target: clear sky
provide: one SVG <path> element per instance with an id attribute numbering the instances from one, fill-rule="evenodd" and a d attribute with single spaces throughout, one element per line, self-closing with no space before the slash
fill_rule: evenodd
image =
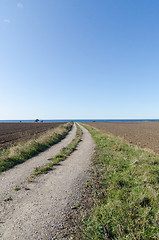
<path id="1" fill-rule="evenodd" d="M 77 118 L 92 119 L 150 118 L 159 118 L 159 0 L 19 0 L 0 0 L 0 119 L 63 119 Z"/>

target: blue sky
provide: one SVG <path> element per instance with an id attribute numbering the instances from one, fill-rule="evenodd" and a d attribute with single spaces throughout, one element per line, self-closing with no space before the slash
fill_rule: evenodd
<path id="1" fill-rule="evenodd" d="M 80 118 L 95 119 L 159 118 L 158 106 L 159 102 L 159 0 L 33 0 L 0 0 L 0 30 L 1 34 L 0 41 L 0 119 L 61 119 Z"/>

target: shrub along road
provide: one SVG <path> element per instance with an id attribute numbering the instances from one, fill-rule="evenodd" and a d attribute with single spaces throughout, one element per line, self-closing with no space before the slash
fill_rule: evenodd
<path id="1" fill-rule="evenodd" d="M 92 137 L 86 129 L 82 127 L 81 128 L 83 132 L 82 140 L 79 144 L 76 151 L 74 152 L 54 170 L 46 174 L 41 175 L 29 182 L 27 180 L 35 168 L 46 163 L 47 159 L 56 155 L 64 147 L 75 138 L 76 128 L 75 125 L 67 137 L 58 144 L 52 147 L 48 150 L 20 165 L 0 175 L 0 197 L 1 205 L 0 234 L 0 239 L 29 239 L 48 239 L 62 239 L 61 231 L 57 231 L 62 225 L 67 213 L 71 208 L 71 206 L 75 206 L 80 196 L 82 185 L 86 180 L 88 176 L 87 172 L 89 167 L 94 150 L 94 145 Z"/>

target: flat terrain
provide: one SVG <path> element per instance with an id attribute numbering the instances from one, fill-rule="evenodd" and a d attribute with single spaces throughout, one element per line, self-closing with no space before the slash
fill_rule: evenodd
<path id="1" fill-rule="evenodd" d="M 56 128 L 57 127 L 62 124 L 64 123 L 62 122 L 56 122 L 52 123 L 0 123 L 0 149 L 3 149 L 11 146 L 18 142 L 23 142 L 30 139 L 38 136 L 42 133 L 50 129 Z"/>
<path id="2" fill-rule="evenodd" d="M 96 128 L 106 131 L 105 132 L 113 134 L 113 135 L 122 137 L 130 143 L 137 145 L 140 147 L 145 148 L 152 149 L 154 152 L 159 153 L 159 122 L 101 122 L 92 122 L 88 123 L 89 122 L 85 123 Z"/>
<path id="3" fill-rule="evenodd" d="M 85 128 L 81 127 L 83 133 L 82 140 L 76 149 L 66 160 L 61 162 L 55 169 L 46 174 L 40 175 L 33 181 L 28 181 L 28 180 L 36 167 L 41 166 L 49 162 L 48 158 L 53 157 L 69 144 L 76 134 L 76 126 L 74 125 L 72 129 L 66 137 L 59 143 L 50 148 L 46 151 L 11 169 L 5 172 L 0 175 L 0 239 L 16 239 L 35 240 L 68 239 L 63 237 L 63 230 L 65 227 L 65 219 L 70 211 L 72 211 L 80 199 L 83 183 L 85 183 L 88 177 L 88 170 L 90 166 L 92 157 L 94 150 L 94 142 L 89 132 Z M 19 191 L 15 191 L 15 187 L 19 187 Z"/>

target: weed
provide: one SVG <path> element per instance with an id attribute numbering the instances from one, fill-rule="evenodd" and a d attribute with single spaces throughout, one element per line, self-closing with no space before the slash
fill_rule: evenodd
<path id="1" fill-rule="evenodd" d="M 13 189 L 16 191 L 22 190 L 21 189 L 21 188 L 17 186 Z"/>
<path id="2" fill-rule="evenodd" d="M 97 154 L 94 161 L 95 165 L 95 169 L 92 173 L 98 184 L 95 184 L 92 179 L 92 186 L 94 194 L 94 206 L 89 214 L 82 218 L 82 225 L 83 231 L 81 235 L 81 239 L 90 239 L 94 240 L 101 239 L 137 239 L 141 240 L 154 239 L 159 239 L 159 207 L 158 203 L 159 199 L 159 156 L 129 144 L 118 137 L 111 136 L 96 129 L 91 127 L 85 126 L 91 133 L 96 143 L 97 149 Z"/>
<path id="3" fill-rule="evenodd" d="M 12 197 L 7 197 L 9 198 L 4 199 L 5 202 L 13 200 Z"/>
<path id="4" fill-rule="evenodd" d="M 92 183 L 87 183 L 85 184 L 84 184 L 87 189 L 89 187 L 92 186 Z"/>
<path id="5" fill-rule="evenodd" d="M 49 164 L 42 167 L 39 167 L 34 170 L 34 175 L 46 174 L 47 173 L 53 169 L 53 166 L 58 165 L 60 161 L 64 161 L 76 148 L 78 144 L 81 140 L 82 133 L 81 129 L 77 126 L 77 131 L 75 139 L 73 139 L 69 145 L 65 148 L 63 148 L 61 152 L 54 157 L 53 158 L 49 158 L 49 159 L 51 162 Z"/>

